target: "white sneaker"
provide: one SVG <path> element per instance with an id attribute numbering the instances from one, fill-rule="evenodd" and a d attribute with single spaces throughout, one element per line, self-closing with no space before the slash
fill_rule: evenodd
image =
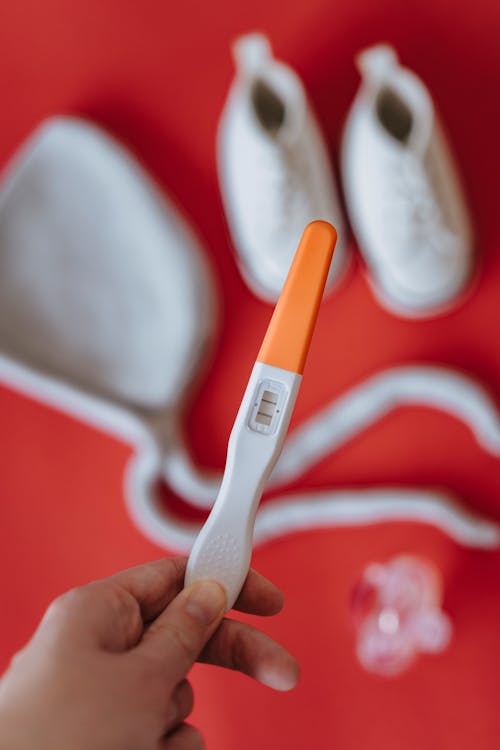
<path id="1" fill-rule="evenodd" d="M 218 137 L 218 161 L 221 190 L 230 230 L 243 277 L 254 293 L 266 301 L 276 301 L 281 290 L 304 226 L 313 219 L 324 219 L 336 225 L 339 237 L 329 281 L 330 285 L 338 279 L 345 265 L 342 221 L 329 158 L 325 144 L 301 82 L 292 69 L 274 59 L 268 39 L 261 34 L 250 34 L 239 39 L 233 47 L 237 71 L 222 116 Z"/>
<path id="2" fill-rule="evenodd" d="M 400 66 L 394 50 L 385 44 L 364 51 L 357 59 L 363 81 L 346 123 L 342 152 L 342 173 L 348 213 L 361 251 L 367 263 L 374 292 L 383 305 L 402 316 L 415 317 L 436 314 L 452 304 L 470 279 L 473 266 L 472 241 L 467 208 L 452 158 L 427 89 L 412 72 Z"/>

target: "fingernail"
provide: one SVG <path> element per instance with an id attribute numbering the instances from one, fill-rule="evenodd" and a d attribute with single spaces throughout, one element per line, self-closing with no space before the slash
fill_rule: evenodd
<path id="1" fill-rule="evenodd" d="M 191 585 L 186 605 L 186 609 L 190 615 L 204 625 L 209 625 L 221 616 L 224 612 L 226 605 L 226 595 L 224 590 L 217 582 L 210 580 L 203 580 L 195 583 Z"/>
<path id="2" fill-rule="evenodd" d="M 294 688 L 298 682 L 300 674 L 300 670 L 296 661 L 291 658 L 288 664 L 284 665 L 280 668 L 268 666 L 261 666 L 256 676 L 261 683 L 277 691 L 288 691 Z"/>

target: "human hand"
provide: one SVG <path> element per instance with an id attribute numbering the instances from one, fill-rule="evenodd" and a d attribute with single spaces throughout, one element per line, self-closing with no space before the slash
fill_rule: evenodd
<path id="1" fill-rule="evenodd" d="M 14 658 L 0 685 L 0 746 L 1 750 L 141 750 L 198 750 L 204 746 L 199 732 L 184 722 L 193 707 L 193 692 L 186 676 L 196 660 L 238 670 L 278 690 L 288 690 L 297 683 L 298 663 L 284 648 L 253 627 L 224 617 L 226 600 L 224 590 L 214 581 L 198 582 L 182 590 L 187 558 L 171 557 L 136 567 L 70 591 L 54 601 L 48 609 L 31 641 Z M 275 615 L 283 607 L 282 595 L 276 587 L 254 571 L 250 571 L 235 608 L 241 611 L 261 615 Z"/>

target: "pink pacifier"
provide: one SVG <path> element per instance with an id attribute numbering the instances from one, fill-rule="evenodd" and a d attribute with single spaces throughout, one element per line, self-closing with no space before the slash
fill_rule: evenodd
<path id="1" fill-rule="evenodd" d="M 436 567 L 421 558 L 402 555 L 385 563 L 371 563 L 366 567 L 354 589 L 351 606 L 357 629 L 356 653 L 361 664 L 368 671 L 386 676 L 395 676 L 409 667 L 419 653 L 438 653 L 446 649 L 451 639 L 452 627 L 449 617 L 442 611 L 442 579 Z"/>

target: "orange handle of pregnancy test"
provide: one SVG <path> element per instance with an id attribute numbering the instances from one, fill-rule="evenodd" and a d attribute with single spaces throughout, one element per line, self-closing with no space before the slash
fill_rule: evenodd
<path id="1" fill-rule="evenodd" d="M 257 361 L 294 372 L 302 374 L 315 325 L 337 238 L 336 229 L 326 221 L 314 221 L 306 226 L 258 355 Z"/>

